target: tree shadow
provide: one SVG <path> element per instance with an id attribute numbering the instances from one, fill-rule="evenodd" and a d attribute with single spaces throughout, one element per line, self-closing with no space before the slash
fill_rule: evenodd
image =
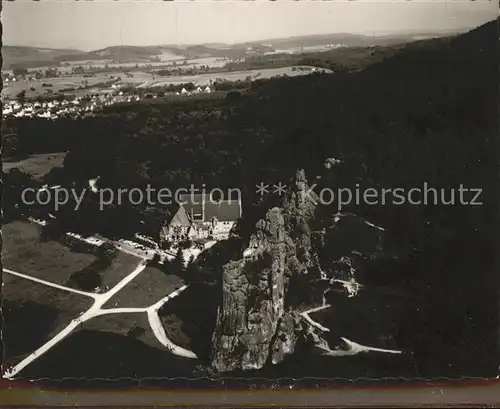
<path id="1" fill-rule="evenodd" d="M 107 332 L 83 330 L 71 335 L 26 368 L 20 376 L 28 378 L 41 378 L 45 377 L 53 379 L 72 378 L 104 378 L 113 379 L 125 377 L 139 379 L 146 377 L 189 377 L 196 365 L 195 361 L 177 357 L 167 351 L 151 347 L 131 337 L 119 335 Z"/>
<path id="2" fill-rule="evenodd" d="M 220 291 L 219 286 L 215 285 L 191 284 L 190 287 L 177 297 L 169 301 L 159 312 L 160 317 L 164 318 L 173 313 L 181 322 L 181 330 L 189 339 L 191 348 L 203 363 L 207 363 L 210 356 L 212 344 L 212 336 L 215 326 L 217 313 L 217 309 L 219 305 Z"/>
<path id="3" fill-rule="evenodd" d="M 4 357 L 4 362 L 9 360 L 17 356 L 32 352 L 46 342 L 60 311 L 54 308 L 31 301 L 27 301 L 22 304 L 14 303 L 4 299 L 2 309 L 3 322 L 2 329 L 2 346 Z"/>

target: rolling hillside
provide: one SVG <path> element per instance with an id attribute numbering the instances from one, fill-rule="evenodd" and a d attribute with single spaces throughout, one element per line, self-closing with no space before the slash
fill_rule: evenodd
<path id="1" fill-rule="evenodd" d="M 83 52 L 78 50 L 68 49 L 58 49 L 18 46 L 13 46 L 3 45 L 2 47 L 3 69 L 9 69 L 19 65 L 26 67 L 46 66 L 56 64 L 59 58 L 64 55 L 86 54 Z"/>
<path id="2" fill-rule="evenodd" d="M 88 61 L 107 60 L 123 62 L 149 61 L 166 52 L 187 58 L 215 57 L 220 58 L 242 58 L 250 55 L 261 54 L 279 49 L 293 49 L 303 47 L 316 47 L 337 44 L 342 44 L 350 47 L 377 46 L 408 42 L 419 36 L 431 36 L 431 34 L 420 33 L 394 36 L 383 36 L 375 37 L 351 34 L 337 34 L 304 36 L 229 44 L 216 43 L 208 44 L 141 46 L 112 46 L 87 52 L 78 50 L 66 49 L 57 49 L 17 46 L 3 46 L 4 69 L 10 69 L 14 67 L 31 68 L 42 66 L 57 65 L 64 62 L 77 61 Z"/>

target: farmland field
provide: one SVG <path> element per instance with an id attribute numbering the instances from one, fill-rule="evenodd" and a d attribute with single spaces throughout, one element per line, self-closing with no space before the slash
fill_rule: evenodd
<path id="1" fill-rule="evenodd" d="M 196 85 L 206 85 L 218 78 L 223 78 L 228 81 L 233 81 L 244 80 L 248 77 L 252 77 L 252 79 L 261 79 L 284 75 L 291 76 L 295 76 L 309 74 L 312 72 L 313 67 L 302 67 L 306 69 L 309 68 L 311 69 L 301 71 L 292 69 L 292 67 L 287 67 L 283 68 L 259 69 L 252 70 L 218 73 L 211 73 L 187 76 L 166 76 L 156 81 L 150 82 L 142 86 L 165 86 L 171 84 L 179 84 L 192 82 Z M 320 70 L 326 72 L 330 72 L 327 70 Z"/>
<path id="2" fill-rule="evenodd" d="M 122 80 L 119 85 L 131 84 L 129 85 L 136 85 L 144 83 L 148 81 L 152 81 L 153 75 L 149 73 L 142 71 L 139 71 L 131 73 L 132 77 L 125 76 L 121 76 Z"/>
<path id="3" fill-rule="evenodd" d="M 123 64 L 116 64 L 117 71 L 90 77 L 85 77 L 81 75 L 69 75 L 64 77 L 27 80 L 6 83 L 2 92 L 2 97 L 14 100 L 19 92 L 26 91 L 25 98 L 35 98 L 41 95 L 48 96 L 48 95 L 67 92 L 80 97 L 90 94 L 103 92 L 111 93 L 115 90 L 102 84 L 112 82 L 112 76 L 122 78 L 117 86 L 130 85 L 142 88 L 151 87 L 160 87 L 172 84 L 193 83 L 200 86 L 208 85 L 212 81 L 222 78 L 228 81 L 244 80 L 248 77 L 255 79 L 261 79 L 284 75 L 293 76 L 308 74 L 312 72 L 313 67 L 305 67 L 301 70 L 293 69 L 293 67 L 258 69 L 230 72 L 208 73 L 193 75 L 160 76 L 143 71 L 134 71 L 128 77 L 123 70 L 118 71 L 118 67 L 135 66 L 135 63 L 127 63 Z M 187 61 L 185 65 L 177 65 L 177 68 L 186 69 L 196 66 L 205 65 L 212 67 L 221 67 L 227 63 L 221 59 L 211 58 L 200 58 Z M 151 64 L 151 66 L 165 66 L 165 62 Z M 86 89 L 77 89 L 87 81 Z M 94 64 L 90 66 L 100 67 L 106 64 Z M 109 68 L 115 65 L 109 63 Z M 327 72 L 329 70 L 321 70 Z"/>
<path id="4" fill-rule="evenodd" d="M 21 80 L 14 82 L 10 82 L 4 85 L 2 92 L 2 96 L 10 99 L 14 99 L 18 93 L 24 90 L 27 98 L 33 98 L 39 95 L 46 95 L 52 93 L 59 93 L 61 90 L 69 88 L 76 88 L 84 85 L 84 81 L 88 81 L 88 86 L 93 86 L 97 84 L 110 81 L 110 75 L 99 74 L 94 77 L 84 77 L 81 75 L 58 77 L 59 78 L 51 78 L 27 80 Z M 51 85 L 46 87 L 42 84 Z"/>

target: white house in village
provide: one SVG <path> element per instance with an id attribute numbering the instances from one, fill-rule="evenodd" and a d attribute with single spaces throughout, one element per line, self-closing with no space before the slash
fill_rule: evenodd
<path id="1" fill-rule="evenodd" d="M 186 239 L 196 240 L 203 239 L 223 240 L 228 238 L 230 231 L 241 216 L 242 212 L 241 200 L 237 198 L 230 200 L 215 201 L 210 199 L 210 195 L 202 194 L 186 194 L 179 197 L 180 204 L 178 209 L 171 219 L 166 221 L 160 232 L 160 242 L 175 242 Z"/>

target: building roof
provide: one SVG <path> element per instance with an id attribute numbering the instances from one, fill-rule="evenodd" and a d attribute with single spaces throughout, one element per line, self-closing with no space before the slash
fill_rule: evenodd
<path id="1" fill-rule="evenodd" d="M 200 194 L 185 194 L 183 195 L 179 195 L 179 205 L 184 208 L 188 216 L 194 221 L 204 221 L 203 214 L 203 204 L 205 200 L 204 195 Z"/>
<path id="2" fill-rule="evenodd" d="M 210 200 L 210 195 L 206 194 L 188 194 L 184 195 L 179 195 L 180 206 L 185 210 L 186 214 L 194 221 L 199 221 L 206 222 L 215 217 L 219 221 L 237 221 L 241 216 L 241 201 L 236 199 L 218 201 Z"/>
<path id="3" fill-rule="evenodd" d="M 170 225 L 175 226 L 189 226 L 192 224 L 191 223 L 184 207 L 180 205 L 180 207 L 173 217 L 170 223 Z"/>
<path id="4" fill-rule="evenodd" d="M 221 201 L 217 203 L 211 202 L 209 201 L 205 202 L 204 216 L 205 216 L 204 220 L 207 221 L 211 220 L 214 216 L 218 221 L 234 221 L 238 220 L 241 216 L 241 209 L 240 202 L 235 200 L 230 201 Z"/>

